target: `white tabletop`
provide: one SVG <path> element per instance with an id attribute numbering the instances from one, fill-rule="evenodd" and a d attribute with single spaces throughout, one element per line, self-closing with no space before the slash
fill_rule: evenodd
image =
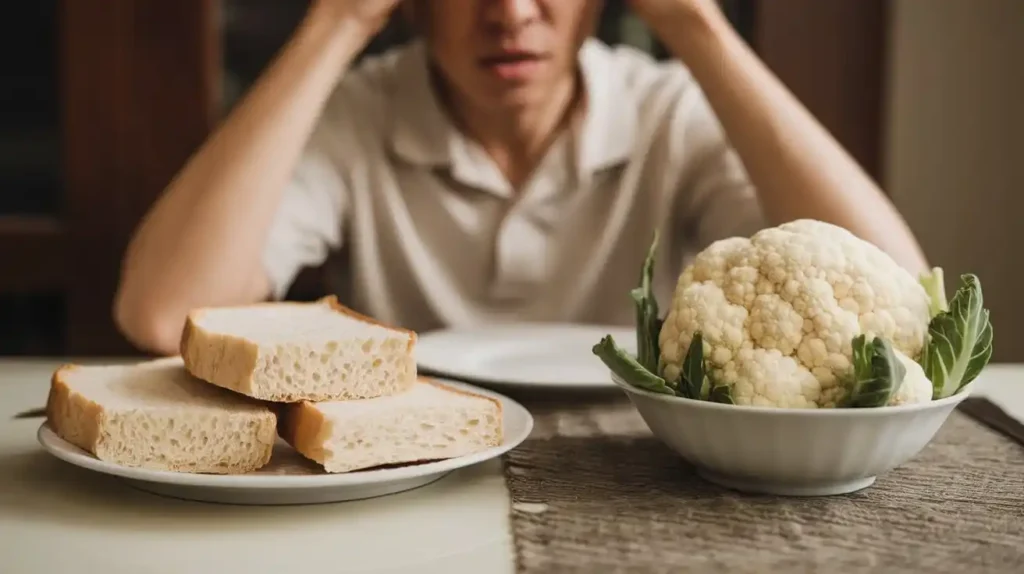
<path id="1" fill-rule="evenodd" d="M 359 572 L 478 573 L 497 574 L 514 571 L 509 526 L 509 497 L 498 461 L 459 471 L 427 487 L 388 497 L 329 505 L 292 507 L 241 507 L 203 504 L 163 498 L 137 491 L 112 478 L 70 466 L 45 453 L 34 438 L 41 420 L 11 420 L 15 413 L 44 404 L 55 361 L 0 360 L 0 568 L 5 574 L 81 572 L 95 571 L 107 574 L 238 572 Z M 987 396 L 1017 418 L 1024 420 L 1024 365 L 993 365 L 987 370 L 976 392 Z"/>

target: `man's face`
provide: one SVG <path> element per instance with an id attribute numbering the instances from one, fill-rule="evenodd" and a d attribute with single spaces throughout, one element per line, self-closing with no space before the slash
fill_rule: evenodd
<path id="1" fill-rule="evenodd" d="M 425 40 L 435 64 L 451 88 L 476 105 L 489 109 L 521 108 L 544 99 L 553 89 L 575 73 L 577 53 L 584 40 L 593 31 L 601 3 L 597 0 L 418 0 L 405 3 L 409 15 Z"/>

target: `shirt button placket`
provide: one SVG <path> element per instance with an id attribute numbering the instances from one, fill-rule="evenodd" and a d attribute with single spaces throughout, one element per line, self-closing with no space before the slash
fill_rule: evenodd
<path id="1" fill-rule="evenodd" d="M 492 293 L 495 298 L 504 300 L 524 298 L 528 296 L 530 289 L 544 281 L 546 263 L 545 240 L 543 232 L 522 213 L 512 210 L 501 224 L 496 239 L 495 274 Z"/>
<path id="2" fill-rule="evenodd" d="M 557 224 L 557 214 L 552 211 L 556 199 L 565 189 L 568 172 L 565 163 L 570 160 L 568 140 L 562 139 L 549 153 L 538 168 L 537 172 L 502 222 L 496 235 L 495 256 L 495 271 L 492 296 L 500 300 L 523 300 L 528 298 L 547 281 L 549 273 L 549 254 L 547 253 L 550 229 Z"/>

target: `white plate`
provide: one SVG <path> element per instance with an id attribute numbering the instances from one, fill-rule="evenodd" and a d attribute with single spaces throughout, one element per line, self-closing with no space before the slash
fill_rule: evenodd
<path id="1" fill-rule="evenodd" d="M 306 459 L 280 439 L 275 447 L 271 461 L 266 467 L 247 475 L 214 475 L 179 473 L 127 467 L 102 461 L 85 451 L 63 440 L 44 423 L 38 430 L 38 440 L 49 453 L 76 466 L 121 478 L 138 489 L 165 496 L 207 502 L 254 505 L 318 504 L 362 499 L 394 494 L 424 486 L 440 479 L 453 471 L 498 457 L 521 444 L 533 429 L 533 418 L 521 404 L 499 394 L 452 381 L 442 381 L 447 384 L 496 398 L 502 402 L 504 423 L 504 442 L 499 446 L 467 456 L 420 464 L 339 474 L 327 474 L 316 464 Z"/>
<path id="2" fill-rule="evenodd" d="M 433 373 L 486 385 L 506 385 L 568 389 L 595 388 L 614 388 L 608 377 L 608 370 L 591 349 L 606 335 L 611 334 L 622 348 L 632 353 L 636 352 L 636 334 L 633 328 L 585 325 L 532 323 L 491 325 L 474 328 L 439 330 L 419 335 L 415 351 L 419 368 Z"/>

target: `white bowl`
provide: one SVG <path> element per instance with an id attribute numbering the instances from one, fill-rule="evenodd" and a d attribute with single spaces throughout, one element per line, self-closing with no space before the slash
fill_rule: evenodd
<path id="1" fill-rule="evenodd" d="M 955 407 L 968 396 L 977 379 L 957 395 L 927 403 L 876 408 L 800 409 L 726 405 L 653 393 L 629 385 L 613 373 L 612 381 L 624 390 L 654 435 L 694 466 L 701 477 L 715 484 L 744 492 L 790 496 L 823 496 L 849 493 L 871 486 L 879 475 L 903 464 L 916 455 L 929 443 Z"/>

